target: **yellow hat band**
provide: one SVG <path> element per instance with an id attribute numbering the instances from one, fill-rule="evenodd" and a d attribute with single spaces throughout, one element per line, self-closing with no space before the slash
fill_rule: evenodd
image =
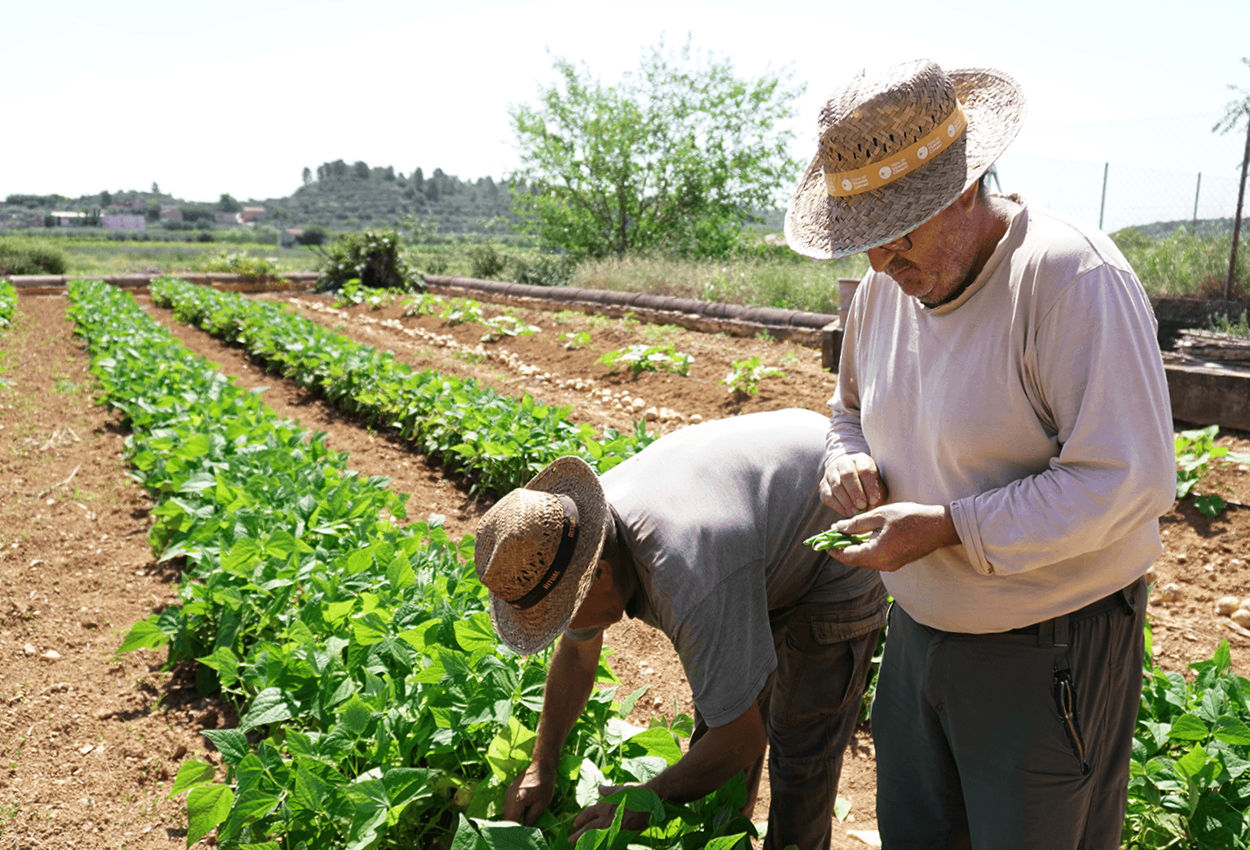
<path id="1" fill-rule="evenodd" d="M 963 133 L 966 127 L 966 117 L 957 101 L 954 110 L 930 133 L 908 148 L 896 154 L 892 154 L 870 165 L 851 171 L 836 173 L 825 173 L 828 194 L 835 197 L 847 197 L 870 191 L 885 186 L 923 166 L 956 141 Z"/>

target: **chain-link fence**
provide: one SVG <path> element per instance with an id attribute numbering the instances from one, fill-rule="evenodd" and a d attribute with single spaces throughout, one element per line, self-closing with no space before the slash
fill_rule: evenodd
<path id="1" fill-rule="evenodd" d="M 1235 213 L 1246 138 L 1244 125 L 1225 134 L 1211 132 L 1221 113 L 1189 116 L 1170 116 L 1148 121 L 1118 121 L 1031 129 L 1028 125 L 996 165 L 1002 191 L 1020 193 L 1034 205 L 1094 224 L 1109 233 L 1136 226 L 1152 236 L 1166 236 L 1182 224 L 1200 236 L 1229 234 Z"/>

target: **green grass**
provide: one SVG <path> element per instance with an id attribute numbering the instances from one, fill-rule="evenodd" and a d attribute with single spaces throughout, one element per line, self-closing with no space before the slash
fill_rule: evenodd
<path id="1" fill-rule="evenodd" d="M 141 273 L 151 266 L 165 273 L 202 271 L 210 259 L 221 255 L 224 250 L 260 259 L 275 258 L 279 272 L 309 271 L 317 267 L 318 256 L 307 247 L 283 248 L 273 245 L 241 245 L 214 243 L 164 242 L 131 243 L 125 242 L 67 241 L 59 247 L 66 259 L 67 275 L 102 275 Z"/>
<path id="2" fill-rule="evenodd" d="M 1230 236 L 1199 238 L 1182 229 L 1163 239 L 1154 239 L 1130 228 L 1111 235 L 1150 294 L 1173 296 L 1196 295 L 1203 298 L 1222 298 L 1232 244 Z M 1250 291 L 1250 248 L 1244 241 L 1239 244 L 1236 284 L 1245 292 Z"/>
<path id="3" fill-rule="evenodd" d="M 837 281 L 843 277 L 860 278 L 867 268 L 867 260 L 862 255 L 831 262 L 820 262 L 795 259 L 672 260 L 660 258 L 630 257 L 588 261 L 578 267 L 571 285 L 585 288 L 621 291 L 636 291 L 691 299 L 829 313 L 837 312 Z"/>

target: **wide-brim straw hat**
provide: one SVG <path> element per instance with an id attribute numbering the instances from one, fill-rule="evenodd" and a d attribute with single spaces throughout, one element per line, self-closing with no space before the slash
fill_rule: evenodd
<path id="1" fill-rule="evenodd" d="M 931 61 L 919 60 L 872 72 L 862 72 L 828 99 L 819 117 L 818 151 L 799 183 L 785 216 L 785 238 L 795 252 L 821 260 L 852 255 L 904 236 L 948 206 L 984 174 L 1019 132 L 1025 113 L 1025 99 L 1019 86 L 1007 75 L 993 69 L 963 69 L 947 73 Z"/>
<path id="2" fill-rule="evenodd" d="M 489 590 L 491 620 L 500 639 L 521 655 L 541 651 L 562 633 L 585 598 L 594 579 L 611 515 L 602 487 L 594 470 L 582 459 L 570 456 L 557 459 L 521 488 L 517 488 L 500 499 L 479 521 L 474 557 L 478 577 Z"/>

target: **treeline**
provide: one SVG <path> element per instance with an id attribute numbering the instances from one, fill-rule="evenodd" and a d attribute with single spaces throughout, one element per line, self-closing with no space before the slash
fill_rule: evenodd
<path id="1" fill-rule="evenodd" d="M 374 167 L 361 160 L 351 164 L 341 159 L 304 169 L 302 186 L 289 197 L 263 202 L 292 221 L 336 231 L 397 224 L 414 219 L 422 236 L 445 239 L 471 234 L 490 234 L 492 238 L 505 239 L 515 221 L 509 182 L 488 176 L 473 180 L 465 180 L 436 168 L 428 174 L 419 166 L 407 175 L 395 171 L 393 166 Z"/>
<path id="2" fill-rule="evenodd" d="M 224 192 L 216 202 L 188 202 L 160 192 L 154 183 L 152 192 L 130 191 L 103 192 L 71 198 L 58 194 L 9 194 L 0 205 L 0 227 L 32 228 L 37 218 L 58 210 L 79 211 L 88 215 L 82 223 L 95 225 L 101 213 L 143 214 L 150 225 L 166 230 L 212 230 L 232 226 L 216 221 L 218 212 L 238 213 L 244 206 L 262 206 L 265 213 L 255 221 L 258 228 L 314 228 L 330 233 L 387 227 L 409 230 L 424 242 L 486 237 L 498 241 L 512 241 L 515 221 L 509 181 L 488 176 L 469 181 L 435 168 L 429 173 L 419 166 L 406 175 L 390 166 L 371 166 L 362 160 L 350 164 L 341 159 L 304 168 L 302 184 L 289 196 L 241 201 Z M 174 206 L 183 214 L 172 221 L 160 211 Z"/>

